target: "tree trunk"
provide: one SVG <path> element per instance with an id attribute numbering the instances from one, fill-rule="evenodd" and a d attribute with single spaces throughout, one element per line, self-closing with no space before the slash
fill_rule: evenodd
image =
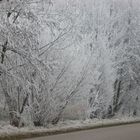
<path id="1" fill-rule="evenodd" d="M 11 98 L 7 92 L 5 90 L 4 92 L 5 97 L 9 110 L 9 115 L 10 123 L 12 126 L 19 127 L 20 125 L 20 118 L 17 112 L 18 112 L 17 107 L 17 102 Z"/>
<path id="2" fill-rule="evenodd" d="M 117 112 L 120 108 L 121 104 L 121 102 L 119 103 L 120 94 L 121 90 L 121 81 L 117 79 L 114 84 L 114 91 L 115 91 L 113 99 L 113 114 Z"/>

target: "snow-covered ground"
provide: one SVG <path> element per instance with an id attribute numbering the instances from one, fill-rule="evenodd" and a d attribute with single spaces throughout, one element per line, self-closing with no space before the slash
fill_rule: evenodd
<path id="1" fill-rule="evenodd" d="M 62 121 L 60 122 L 56 125 L 49 125 L 47 128 L 41 127 L 28 126 L 28 127 L 17 128 L 12 126 L 7 122 L 0 121 L 0 136 L 14 135 L 23 134 L 31 132 L 40 132 L 55 131 L 55 130 L 58 131 L 60 129 L 67 129 L 65 130 L 72 128 L 81 128 L 85 126 L 92 126 L 100 124 L 104 124 L 116 122 L 124 122 L 122 121 L 126 122 L 127 120 L 127 122 L 131 121 L 129 122 L 136 120 L 140 120 L 140 118 L 124 117 L 120 119 L 118 118 L 110 119 L 100 120 L 96 119 L 92 120 L 89 119 L 85 120 L 76 120 L 70 121 L 72 120 L 66 121 Z"/>

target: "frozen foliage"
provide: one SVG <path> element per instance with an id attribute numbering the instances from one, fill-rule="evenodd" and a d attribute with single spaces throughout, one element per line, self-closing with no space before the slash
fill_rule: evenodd
<path id="1" fill-rule="evenodd" d="M 140 112 L 139 104 L 140 64 L 140 12 L 139 8 L 140 4 L 139 0 L 89 0 L 60 0 L 56 1 L 52 0 L 1 0 L 0 3 L 0 108 L 9 114 L 7 118 L 10 120 L 10 124 L 17 127 L 29 124 L 37 126 L 47 126 L 50 124 L 56 124 L 58 121 L 66 119 L 64 115 L 67 111 L 67 106 L 72 106 L 80 104 L 83 109 L 84 118 L 79 115 L 79 119 L 94 118 L 110 118 L 117 115 L 139 116 Z M 80 110 L 77 106 L 77 111 Z"/>
<path id="2" fill-rule="evenodd" d="M 107 117 L 111 117 L 118 113 L 131 115 L 134 116 L 139 114 L 139 85 L 139 55 L 138 53 L 140 48 L 139 45 L 139 14 L 139 10 L 137 6 L 140 3 L 137 1 L 126 1 L 122 2 L 118 1 L 107 1 L 110 3 L 105 2 L 101 4 L 100 3 L 98 8 L 100 17 L 98 17 L 100 21 L 97 25 L 97 29 L 96 29 L 98 33 L 96 37 L 97 42 L 101 48 L 100 53 L 100 58 L 97 60 L 102 59 L 100 63 L 99 70 L 100 73 L 98 79 L 98 83 L 95 83 L 95 87 L 96 91 L 94 99 L 91 96 L 90 103 L 92 100 L 92 105 L 93 110 L 90 117 L 100 117 L 104 118 Z M 102 10 L 99 9 L 102 8 Z M 98 108 L 95 107 L 98 106 Z"/>

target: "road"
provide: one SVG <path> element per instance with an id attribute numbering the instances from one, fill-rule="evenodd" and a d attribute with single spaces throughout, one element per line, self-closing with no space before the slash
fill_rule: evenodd
<path id="1" fill-rule="evenodd" d="M 29 139 L 25 139 L 28 140 L 140 140 L 140 124 L 130 124 L 132 125 L 127 125 L 111 127 L 95 129 L 91 130 L 81 131 L 72 133 L 68 133 L 64 134 L 50 136 L 37 138 Z"/>

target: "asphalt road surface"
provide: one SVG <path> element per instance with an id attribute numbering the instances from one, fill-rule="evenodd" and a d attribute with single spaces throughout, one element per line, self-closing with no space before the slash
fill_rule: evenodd
<path id="1" fill-rule="evenodd" d="M 95 129 L 91 130 L 81 131 L 72 133 L 68 133 L 57 135 L 50 136 L 37 138 L 29 139 L 25 139 L 28 140 L 140 140 L 140 124 L 130 124 L 132 125 L 127 125 L 111 127 Z"/>

